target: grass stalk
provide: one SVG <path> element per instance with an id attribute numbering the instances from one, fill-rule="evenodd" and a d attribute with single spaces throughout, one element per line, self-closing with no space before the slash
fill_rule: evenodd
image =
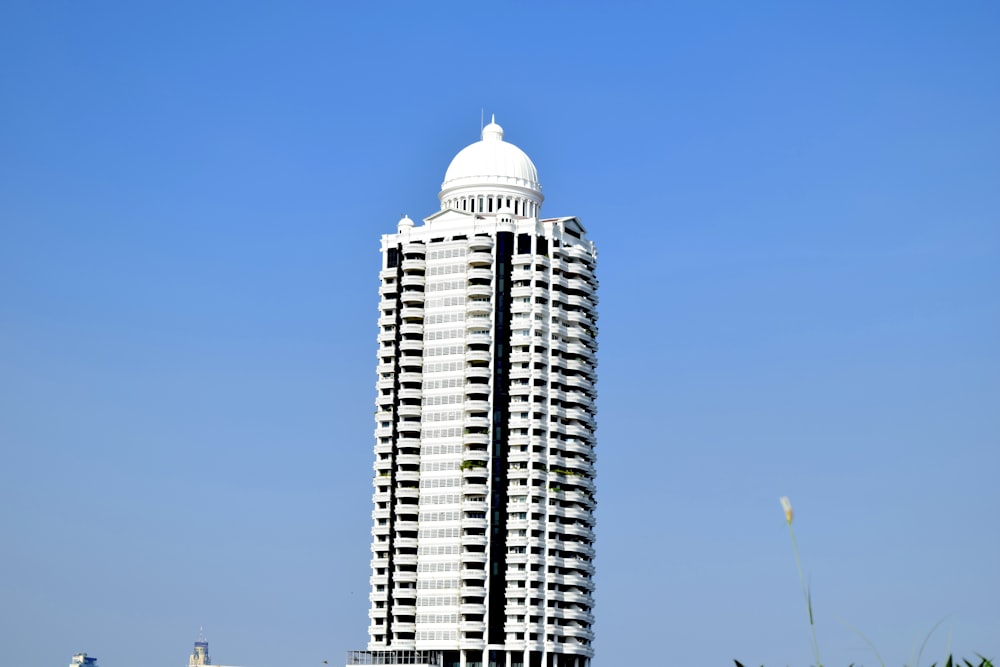
<path id="1" fill-rule="evenodd" d="M 822 663 L 820 657 L 811 602 L 811 595 L 807 584 L 802 566 L 792 521 L 793 515 L 791 504 L 787 497 L 782 497 L 780 500 L 784 510 L 791 538 L 796 564 L 807 609 L 811 636 L 811 642 L 814 655 L 816 662 L 816 667 L 822 667 Z"/>

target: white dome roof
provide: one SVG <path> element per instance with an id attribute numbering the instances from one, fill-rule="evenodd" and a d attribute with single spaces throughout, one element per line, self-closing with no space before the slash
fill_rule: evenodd
<path id="1" fill-rule="evenodd" d="M 513 144 L 503 141 L 503 128 L 494 122 L 483 127 L 481 140 L 466 147 L 455 156 L 447 169 L 442 187 L 442 196 L 453 189 L 479 185 L 485 185 L 494 187 L 513 186 L 534 191 L 540 194 L 541 188 L 535 166 L 527 155 L 519 148 Z"/>

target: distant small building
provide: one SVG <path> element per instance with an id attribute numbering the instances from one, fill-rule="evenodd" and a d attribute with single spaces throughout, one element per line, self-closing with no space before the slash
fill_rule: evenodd
<path id="1" fill-rule="evenodd" d="M 216 667 L 228 667 L 224 665 L 216 665 L 212 663 L 209 653 L 209 645 L 207 641 L 204 637 L 204 632 L 200 630 L 198 639 L 194 643 L 193 651 L 189 660 L 189 667 L 203 667 L 207 666 Z M 74 664 L 69 667 L 76 667 Z"/>
<path id="2" fill-rule="evenodd" d="M 210 656 L 208 652 L 208 642 L 205 640 L 202 632 L 200 632 L 198 640 L 194 644 L 194 648 L 189 660 L 189 667 L 200 667 L 212 664 Z"/>
<path id="3" fill-rule="evenodd" d="M 96 657 L 90 657 L 85 653 L 76 653 L 72 658 L 69 667 L 98 667 Z"/>

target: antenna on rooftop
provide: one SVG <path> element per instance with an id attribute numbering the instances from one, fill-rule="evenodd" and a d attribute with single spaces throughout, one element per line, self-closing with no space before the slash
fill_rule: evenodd
<path id="1" fill-rule="evenodd" d="M 481 134 L 484 127 L 484 107 L 481 107 L 481 126 L 480 128 Z"/>

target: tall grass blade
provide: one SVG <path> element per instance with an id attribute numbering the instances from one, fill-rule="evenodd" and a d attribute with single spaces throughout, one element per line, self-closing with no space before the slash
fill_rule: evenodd
<path id="1" fill-rule="evenodd" d="M 948 617 L 944 617 L 935 624 L 927 634 L 921 644 L 916 656 L 915 662 L 913 667 L 919 667 L 920 658 L 926 645 L 930 638 L 946 619 Z M 949 655 L 945 667 L 953 667 L 951 654 Z"/>
<path id="2" fill-rule="evenodd" d="M 881 667 L 886 667 L 885 663 L 878 651 L 874 643 L 865 635 L 860 630 L 842 620 L 840 622 L 865 641 L 865 642 L 873 652 L 878 660 Z"/>

